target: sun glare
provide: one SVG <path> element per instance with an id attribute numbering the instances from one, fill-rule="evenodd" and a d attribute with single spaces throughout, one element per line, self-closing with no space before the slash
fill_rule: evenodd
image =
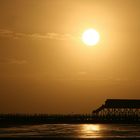
<path id="1" fill-rule="evenodd" d="M 83 33 L 82 37 L 82 41 L 88 46 L 94 46 L 99 42 L 100 38 L 100 36 L 98 32 L 94 29 L 88 29 Z"/>

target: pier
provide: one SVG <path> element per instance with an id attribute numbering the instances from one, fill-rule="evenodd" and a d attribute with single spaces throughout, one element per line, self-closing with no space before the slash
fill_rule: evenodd
<path id="1" fill-rule="evenodd" d="M 95 110 L 90 114 L 68 114 L 64 115 L 56 114 L 54 115 L 50 114 L 0 114 L 0 124 L 27 124 L 52 123 L 140 123 L 140 100 L 114 99 L 107 99 L 104 104 L 103 104 L 98 108 Z"/>
<path id="2" fill-rule="evenodd" d="M 136 100 L 124 99 L 108 99 L 104 102 L 106 103 L 102 105 L 97 109 L 92 112 L 93 116 L 93 118 L 97 118 L 95 119 L 99 121 L 116 122 L 140 122 L 140 100 L 134 99 Z"/>

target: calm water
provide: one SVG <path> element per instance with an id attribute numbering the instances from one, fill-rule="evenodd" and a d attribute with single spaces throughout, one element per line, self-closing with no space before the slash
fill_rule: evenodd
<path id="1" fill-rule="evenodd" d="M 135 125 L 119 124 L 44 124 L 42 125 L 23 125 L 15 127 L 4 128 L 0 128 L 0 137 L 42 137 L 50 137 L 73 138 L 140 138 L 140 125 L 133 124 Z"/>

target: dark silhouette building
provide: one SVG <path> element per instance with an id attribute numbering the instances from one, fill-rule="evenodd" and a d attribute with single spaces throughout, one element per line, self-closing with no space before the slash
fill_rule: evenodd
<path id="1" fill-rule="evenodd" d="M 140 100 L 136 99 L 133 100 L 129 99 L 108 99 L 104 102 L 106 103 L 102 105 L 97 109 L 92 112 L 94 117 L 95 115 L 97 119 L 97 117 L 107 120 L 105 119 L 110 120 L 132 120 L 132 119 L 137 121 L 140 120 Z"/>

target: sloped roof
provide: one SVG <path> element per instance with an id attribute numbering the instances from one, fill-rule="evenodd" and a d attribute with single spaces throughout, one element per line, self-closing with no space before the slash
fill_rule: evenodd
<path id="1" fill-rule="evenodd" d="M 105 102 L 105 108 L 140 108 L 140 100 L 136 99 L 130 100 L 132 99 L 107 99 Z"/>

